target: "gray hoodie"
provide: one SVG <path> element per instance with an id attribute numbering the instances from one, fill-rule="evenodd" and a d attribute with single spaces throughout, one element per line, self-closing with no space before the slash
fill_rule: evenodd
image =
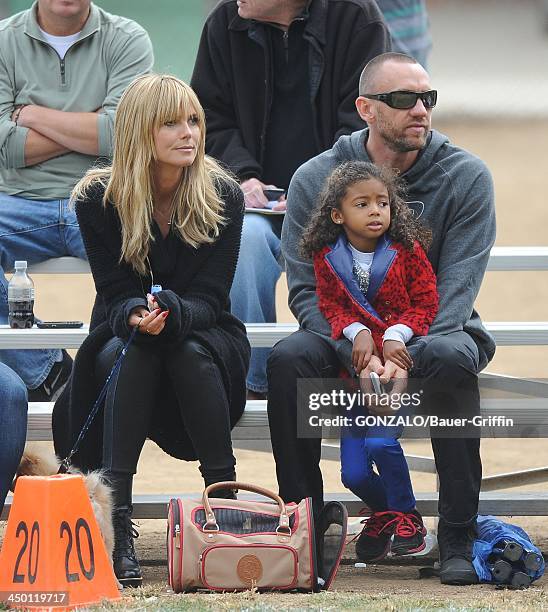
<path id="1" fill-rule="evenodd" d="M 474 305 L 487 266 L 490 250 L 495 240 L 495 216 L 493 184 L 489 170 L 479 158 L 450 143 L 447 137 L 432 129 L 429 141 L 411 168 L 401 175 L 406 182 L 408 203 L 425 224 L 433 230 L 433 243 L 427 255 L 436 273 L 439 298 L 439 312 L 430 329 L 428 338 L 463 330 L 472 336 L 480 350 L 480 367 L 483 368 L 494 355 L 495 345 L 493 338 L 484 328 Z M 318 204 L 318 197 L 326 178 L 335 167 L 344 161 L 353 160 L 371 161 L 365 148 L 368 128 L 338 139 L 333 148 L 304 163 L 294 175 L 288 192 L 287 209 L 282 232 L 282 251 L 285 259 L 289 289 L 289 306 L 299 322 L 300 327 L 325 337 L 336 351 L 342 363 L 351 371 L 351 343 L 347 339 L 335 340 L 330 339 L 330 326 L 318 309 L 313 264 L 300 255 L 300 243 L 304 229 Z"/>

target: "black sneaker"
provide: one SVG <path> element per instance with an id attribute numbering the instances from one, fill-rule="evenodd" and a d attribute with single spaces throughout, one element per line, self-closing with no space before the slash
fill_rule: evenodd
<path id="1" fill-rule="evenodd" d="M 440 518 L 438 528 L 438 543 L 440 555 L 440 580 L 442 584 L 459 585 L 478 584 L 478 578 L 472 563 L 473 546 L 476 535 L 476 521 L 467 526 L 456 526 L 450 525 Z"/>
<path id="2" fill-rule="evenodd" d="M 31 402 L 54 402 L 62 392 L 72 372 L 73 360 L 65 349 L 61 352 L 63 357 L 62 361 L 54 363 L 47 377 L 41 385 L 34 389 L 28 391 L 28 400 Z"/>
<path id="3" fill-rule="evenodd" d="M 402 513 L 402 517 L 396 526 L 393 539 L 391 546 L 391 552 L 397 556 L 412 554 L 422 551 L 426 547 L 425 538 L 427 532 L 420 514 L 416 509 L 409 513 Z"/>
<path id="4" fill-rule="evenodd" d="M 356 555 L 360 561 L 367 562 L 373 562 L 383 559 L 387 555 L 390 548 L 390 543 L 391 537 L 403 513 L 391 511 L 383 511 L 381 512 L 375 512 L 366 520 L 356 543 Z"/>

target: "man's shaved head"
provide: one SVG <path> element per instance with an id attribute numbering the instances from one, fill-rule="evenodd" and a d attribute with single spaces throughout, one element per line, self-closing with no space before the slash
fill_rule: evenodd
<path id="1" fill-rule="evenodd" d="M 363 96 L 367 93 L 380 93 L 376 91 L 375 80 L 379 70 L 386 62 L 391 61 L 402 63 L 415 64 L 420 64 L 414 58 L 405 54 L 393 52 L 388 52 L 377 56 L 368 62 L 362 71 L 359 83 L 359 95 Z"/>

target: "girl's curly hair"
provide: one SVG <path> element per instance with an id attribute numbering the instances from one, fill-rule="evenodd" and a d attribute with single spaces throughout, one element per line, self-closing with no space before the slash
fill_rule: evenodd
<path id="1" fill-rule="evenodd" d="M 432 232 L 417 220 L 412 211 L 404 200 L 405 188 L 402 180 L 389 168 L 377 166 L 372 163 L 360 161 L 348 161 L 335 168 L 326 181 L 320 196 L 320 206 L 306 228 L 301 243 L 301 251 L 304 257 L 310 258 L 328 244 L 335 242 L 343 230 L 343 226 L 334 223 L 331 218 L 331 210 L 335 208 L 340 210 L 342 200 L 345 196 L 348 188 L 355 183 L 363 180 L 376 179 L 386 186 L 389 198 L 391 219 L 388 232 L 393 240 L 402 244 L 405 248 L 412 250 L 415 239 L 427 252 L 432 240 Z"/>

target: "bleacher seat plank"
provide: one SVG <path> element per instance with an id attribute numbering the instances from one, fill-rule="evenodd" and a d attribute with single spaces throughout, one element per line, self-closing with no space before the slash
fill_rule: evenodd
<path id="1" fill-rule="evenodd" d="M 529 271 L 548 270 L 548 247 L 540 246 L 514 246 L 510 247 L 495 247 L 491 248 L 487 271 Z M 34 274 L 63 274 L 86 273 L 90 272 L 88 263 L 77 258 L 69 257 L 54 259 L 29 266 L 29 273 Z"/>
<path id="2" fill-rule="evenodd" d="M 479 503 L 479 513 L 484 515 L 505 516 L 545 516 L 548 505 L 548 493 L 539 492 L 531 493 L 503 493 L 481 492 Z M 167 515 L 167 505 L 170 499 L 177 497 L 192 499 L 200 499 L 201 493 L 174 493 L 170 494 L 161 494 L 133 495 L 134 519 L 165 519 Z M 326 501 L 336 500 L 344 503 L 350 516 L 358 516 L 366 506 L 363 502 L 349 493 L 332 493 L 324 495 Z M 433 517 L 438 516 L 438 493 L 416 493 L 417 508 L 423 516 Z M 7 498 L 1 519 L 7 518 L 11 507 L 12 495 Z M 238 498 L 242 499 L 265 500 L 257 495 L 241 493 Z"/>
<path id="3" fill-rule="evenodd" d="M 548 425 L 548 412 L 546 398 L 503 398 L 497 399 L 481 398 L 481 413 L 486 416 L 493 415 L 510 418 L 519 410 L 520 422 L 520 427 L 538 428 L 541 424 Z M 252 440 L 269 439 L 268 417 L 265 400 L 249 400 L 246 405 L 243 415 L 233 431 L 233 440 Z M 52 439 L 51 426 L 51 419 L 53 404 L 45 402 L 30 402 L 29 407 L 27 440 L 32 441 L 46 441 Z"/>
<path id="4" fill-rule="evenodd" d="M 88 327 L 84 326 L 80 329 L 40 329 L 35 327 L 31 329 L 11 329 L 6 325 L 0 325 L 0 349 L 13 348 L 21 349 L 42 348 L 52 349 L 57 348 L 77 348 L 82 344 L 88 333 Z M 489 322 L 485 323 L 486 328 L 492 333 L 498 346 L 548 345 L 548 322 Z M 298 329 L 297 324 L 289 323 L 252 323 L 246 325 L 248 336 L 252 347 L 270 347 L 280 340 L 286 337 Z"/>

